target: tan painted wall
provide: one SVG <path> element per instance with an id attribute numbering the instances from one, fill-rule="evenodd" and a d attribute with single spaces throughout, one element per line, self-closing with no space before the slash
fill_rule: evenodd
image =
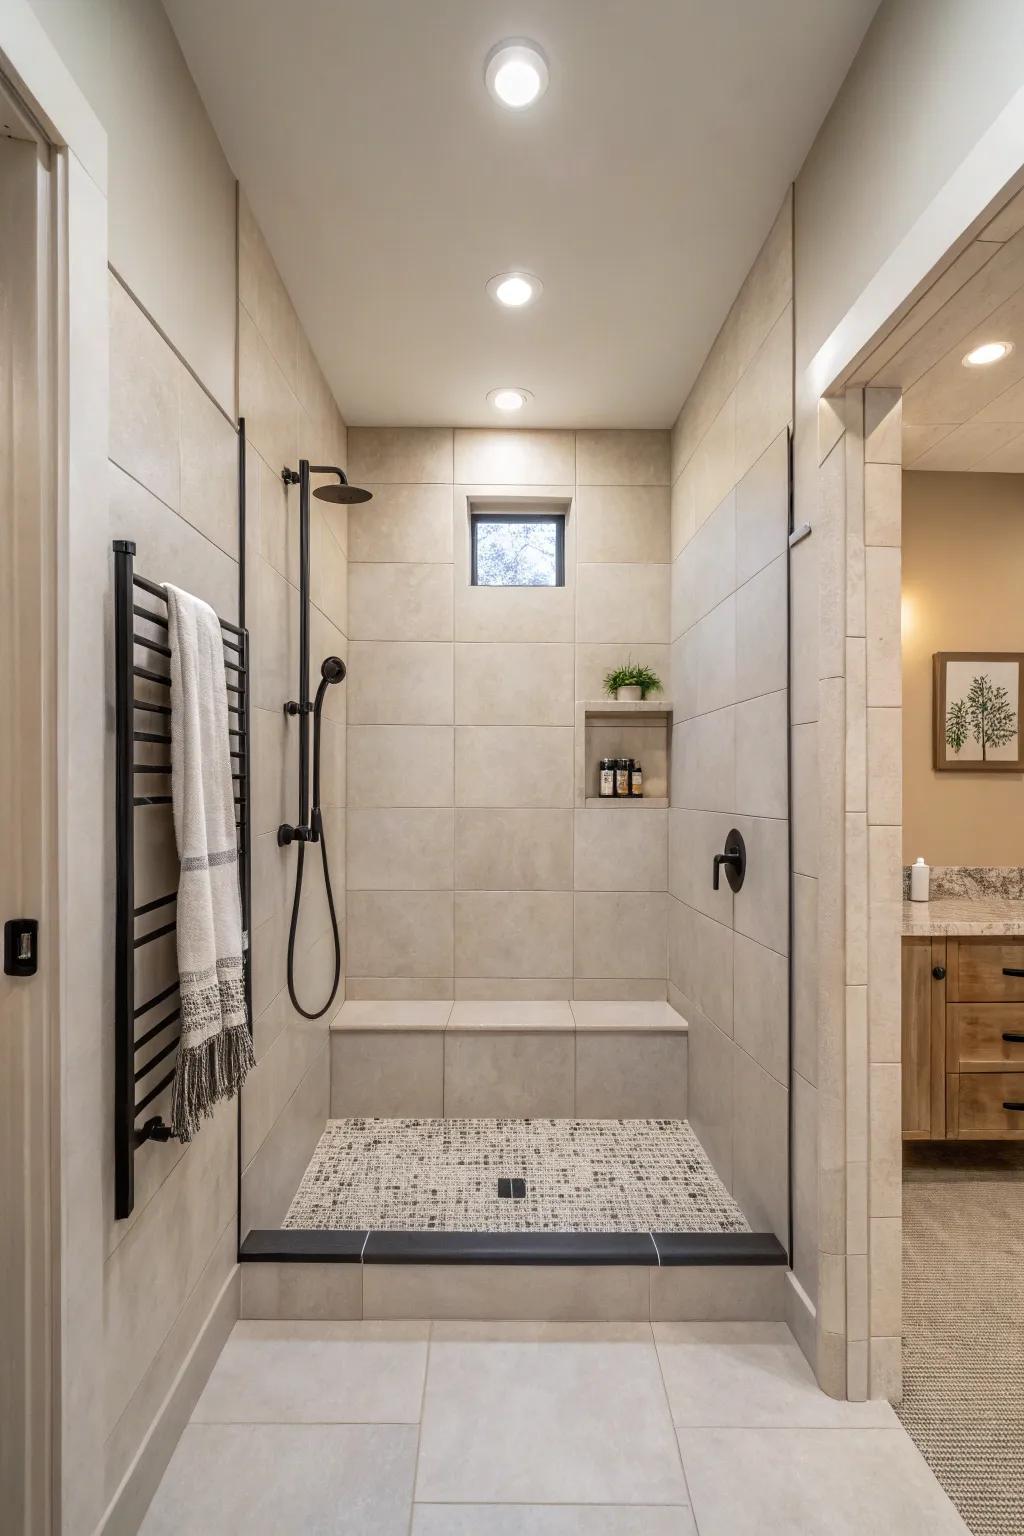
<path id="1" fill-rule="evenodd" d="M 932 656 L 937 650 L 1024 650 L 1021 592 L 1024 588 L 1024 477 L 1018 475 L 933 473 L 903 474 L 903 856 L 906 863 L 922 854 L 930 864 L 1024 865 L 1024 779 L 1020 775 L 937 773 L 932 766 Z"/>

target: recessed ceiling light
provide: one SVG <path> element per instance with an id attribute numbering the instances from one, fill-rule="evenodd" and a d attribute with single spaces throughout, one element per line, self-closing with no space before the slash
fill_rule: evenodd
<path id="1" fill-rule="evenodd" d="M 522 308 L 533 302 L 539 297 L 543 286 L 539 279 L 527 272 L 518 271 L 499 274 L 491 279 L 486 285 L 486 290 L 497 303 L 506 308 Z"/>
<path id="2" fill-rule="evenodd" d="M 986 366 L 1004 359 L 1013 349 L 1011 342 L 994 341 L 980 345 L 969 352 L 962 358 L 963 366 L 972 367 Z"/>
<path id="3" fill-rule="evenodd" d="M 517 387 L 500 387 L 489 392 L 486 399 L 499 410 L 503 412 L 513 412 L 521 410 L 532 397 L 530 391 Z"/>
<path id="4" fill-rule="evenodd" d="M 547 62 L 537 45 L 525 39 L 509 39 L 495 45 L 488 54 L 485 63 L 485 82 L 489 91 L 501 104 L 514 110 L 521 110 L 533 104 L 546 90 L 549 76 Z"/>

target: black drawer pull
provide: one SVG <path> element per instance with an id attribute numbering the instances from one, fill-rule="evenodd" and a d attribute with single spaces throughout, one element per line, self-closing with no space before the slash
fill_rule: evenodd
<path id="1" fill-rule="evenodd" d="M 1003 1041 L 1009 1043 L 1020 1043 L 1024 1044 L 1024 1032 L 1003 1032 L 1002 1037 Z"/>
<path id="2" fill-rule="evenodd" d="M 937 981 L 941 981 L 945 979 L 946 975 L 946 967 L 939 965 L 937 965 L 932 968 L 932 976 Z"/>
<path id="3" fill-rule="evenodd" d="M 1024 968 L 1018 967 L 1004 967 L 1002 971 L 1003 976 L 1024 978 Z"/>
<path id="4" fill-rule="evenodd" d="M 1002 1106 L 1004 1110 L 1013 1111 L 1024 1111 L 1024 1101 L 1003 1101 Z"/>

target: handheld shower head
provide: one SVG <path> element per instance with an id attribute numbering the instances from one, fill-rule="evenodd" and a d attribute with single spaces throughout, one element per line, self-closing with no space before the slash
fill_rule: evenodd
<path id="1" fill-rule="evenodd" d="M 324 659 L 321 670 L 322 679 L 329 684 L 334 684 L 343 680 L 346 675 L 346 665 L 338 656 L 329 656 Z"/>
<path id="2" fill-rule="evenodd" d="M 340 468 L 333 466 L 311 466 L 309 474 L 327 474 L 338 475 L 338 484 L 331 483 L 314 489 L 313 495 L 322 500 L 336 504 L 355 504 L 365 502 L 372 499 L 372 492 L 349 484 L 346 473 Z"/>

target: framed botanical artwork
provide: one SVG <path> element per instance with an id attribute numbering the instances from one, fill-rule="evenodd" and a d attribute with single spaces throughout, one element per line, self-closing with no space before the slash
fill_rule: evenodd
<path id="1" fill-rule="evenodd" d="M 1024 653 L 970 653 L 948 652 L 934 654 L 934 766 L 937 771 L 966 772 L 1024 772 L 1020 721 L 1024 702 Z"/>

